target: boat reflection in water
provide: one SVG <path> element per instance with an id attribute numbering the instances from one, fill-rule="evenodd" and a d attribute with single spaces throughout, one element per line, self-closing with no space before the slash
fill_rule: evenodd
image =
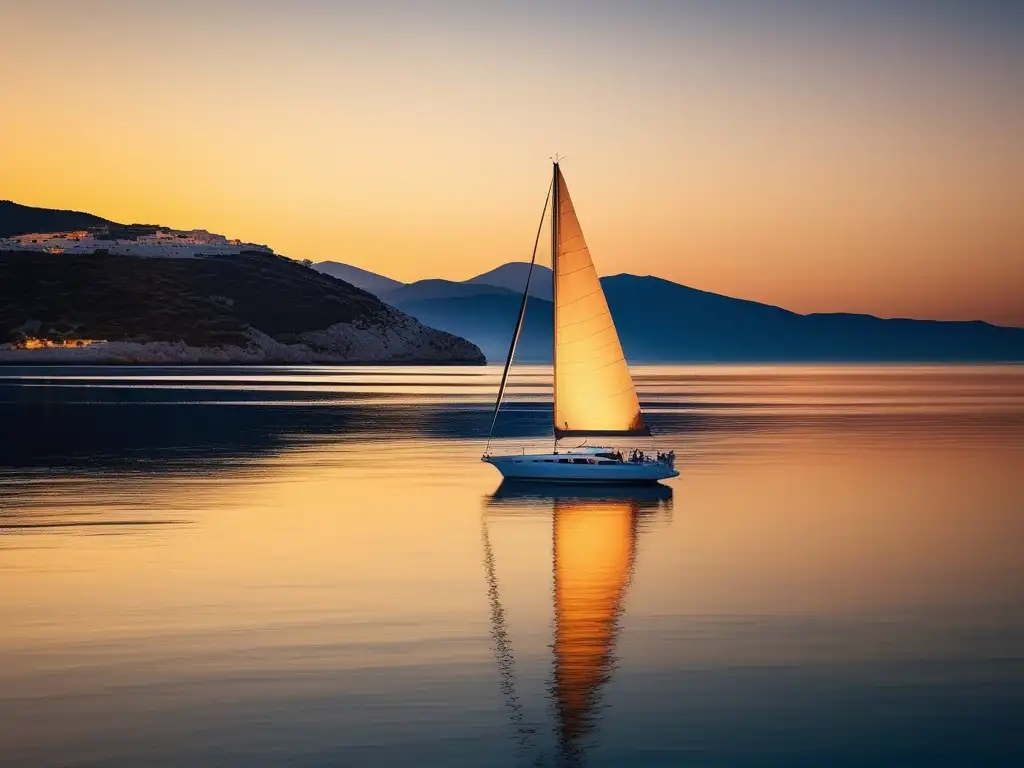
<path id="1" fill-rule="evenodd" d="M 553 707 L 558 764 L 581 764 L 586 736 L 594 731 L 603 685 L 610 680 L 615 664 L 614 648 L 625 598 L 634 570 L 638 535 L 645 519 L 670 516 L 673 489 L 662 485 L 639 487 L 554 486 L 550 484 L 505 481 L 487 500 L 482 529 L 492 618 L 492 632 L 507 705 L 522 749 L 531 748 L 534 729 L 524 726 L 522 709 L 515 692 L 515 666 L 499 595 L 496 567 L 488 533 L 487 518 L 551 514 L 554 591 L 554 664 L 549 689 Z"/>

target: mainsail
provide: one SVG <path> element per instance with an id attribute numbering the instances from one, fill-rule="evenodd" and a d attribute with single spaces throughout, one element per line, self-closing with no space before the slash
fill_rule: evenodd
<path id="1" fill-rule="evenodd" d="M 559 166 L 554 164 L 552 250 L 554 281 L 554 425 L 556 437 L 595 435 L 649 435 L 612 317 Z"/>

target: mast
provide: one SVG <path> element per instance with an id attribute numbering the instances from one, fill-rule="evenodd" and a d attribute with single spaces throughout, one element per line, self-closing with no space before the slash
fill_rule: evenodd
<path id="1" fill-rule="evenodd" d="M 558 436 L 555 415 L 557 411 L 557 355 L 558 343 L 557 339 L 558 329 L 558 302 L 557 297 L 558 265 L 557 261 L 558 245 L 559 195 L 559 186 L 558 182 L 559 168 L 556 155 L 553 165 L 553 174 L 551 190 L 552 199 L 551 242 L 552 292 L 553 316 L 552 338 L 553 342 L 552 372 L 553 398 L 552 424 L 554 425 L 553 453 L 557 453 Z"/>

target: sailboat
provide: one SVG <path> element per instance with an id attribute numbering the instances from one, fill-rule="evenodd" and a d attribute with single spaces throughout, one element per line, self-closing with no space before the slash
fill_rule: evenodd
<path id="1" fill-rule="evenodd" d="M 581 445 L 561 452 L 557 444 L 561 438 L 622 437 L 650 436 L 608 305 L 557 159 L 554 160 L 552 180 L 543 210 L 516 325 L 498 391 L 487 444 L 482 460 L 496 467 L 504 477 L 538 481 L 618 483 L 651 483 L 679 475 L 674 466 L 674 451 L 649 457 L 635 450 L 625 455 L 609 447 Z M 551 251 L 554 309 L 554 446 L 551 454 L 491 455 L 488 450 L 524 320 L 541 231 L 549 202 L 551 209 Z"/>

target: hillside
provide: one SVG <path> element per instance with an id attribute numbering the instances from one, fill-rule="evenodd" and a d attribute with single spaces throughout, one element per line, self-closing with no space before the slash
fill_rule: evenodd
<path id="1" fill-rule="evenodd" d="M 0 201 L 0 239 L 28 233 L 82 230 L 93 228 L 121 226 L 116 223 L 91 214 L 74 211 L 31 207 L 18 204 L 11 201 Z"/>
<path id="2" fill-rule="evenodd" d="M 95 344 L 81 349 L 9 350 L 0 354 L 0 359 L 23 361 L 34 353 L 62 359 L 71 354 L 90 360 L 107 352 L 131 359 L 146 359 L 141 345 L 161 343 L 160 355 L 170 355 L 170 361 L 252 362 L 441 361 L 482 362 L 480 350 L 463 339 L 435 330 L 390 307 L 371 294 L 285 258 L 267 252 L 249 251 L 237 255 L 196 258 L 146 258 L 109 254 L 57 254 L 11 251 L 0 252 L 0 342 L 60 343 L 66 340 L 102 340 L 123 346 Z"/>

